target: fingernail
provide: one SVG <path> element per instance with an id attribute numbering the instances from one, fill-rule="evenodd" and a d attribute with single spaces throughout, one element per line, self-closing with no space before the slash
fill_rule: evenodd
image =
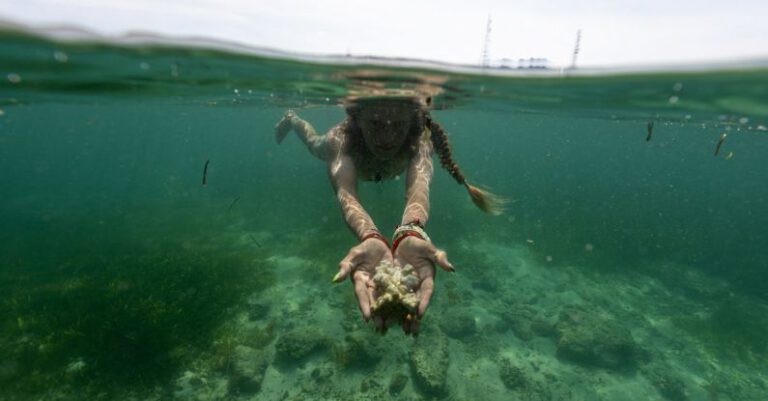
<path id="1" fill-rule="evenodd" d="M 332 283 L 337 283 L 341 275 L 341 272 L 337 272 L 335 276 L 332 279 Z"/>

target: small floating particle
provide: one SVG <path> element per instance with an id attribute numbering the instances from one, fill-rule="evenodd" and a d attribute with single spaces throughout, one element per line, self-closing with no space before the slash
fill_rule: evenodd
<path id="1" fill-rule="evenodd" d="M 734 152 L 732 151 L 731 150 L 725 158 L 725 160 L 729 160 L 734 156 Z"/>
<path id="2" fill-rule="evenodd" d="M 722 145 L 727 136 L 727 134 L 726 133 L 722 133 L 720 138 L 716 146 L 715 153 L 714 151 L 714 156 L 717 156 Z"/>
<path id="3" fill-rule="evenodd" d="M 739 119 L 739 123 L 742 124 L 747 124 L 749 121 L 750 120 L 746 117 L 742 117 Z"/>
<path id="4" fill-rule="evenodd" d="M 227 207 L 227 212 L 230 212 L 232 209 L 237 203 L 240 199 L 240 195 L 236 196 L 230 204 L 228 208 Z"/>
<path id="5" fill-rule="evenodd" d="M 207 160 L 205 163 L 203 172 L 202 181 L 202 185 L 205 186 L 207 185 L 207 180 L 208 168 L 210 160 Z"/>
<path id="6" fill-rule="evenodd" d="M 673 89 L 676 92 L 680 92 L 682 90 L 683 86 L 684 85 L 680 82 L 678 82 L 674 84 Z"/>
<path id="7" fill-rule="evenodd" d="M 551 262 L 553 261 L 553 257 L 549 255 L 548 254 L 545 258 L 546 262 Z"/>
<path id="8" fill-rule="evenodd" d="M 141 62 L 139 65 L 140 69 L 146 71 L 150 70 L 151 66 L 146 62 Z"/>
<path id="9" fill-rule="evenodd" d="M 233 90 L 234 94 L 239 95 L 239 89 L 236 88 Z"/>
<path id="10" fill-rule="evenodd" d="M 647 135 L 646 140 L 647 142 L 651 140 L 652 135 L 654 126 L 654 121 L 649 121 L 647 124 Z"/>
<path id="11" fill-rule="evenodd" d="M 66 63 L 68 60 L 68 56 L 65 52 L 56 50 L 58 51 L 54 51 L 53 56 L 54 60 L 61 63 Z"/>
<path id="12" fill-rule="evenodd" d="M 588 244 L 585 244 L 585 250 L 588 252 L 590 252 L 594 250 L 594 245 L 590 243 L 586 243 Z"/>
<path id="13" fill-rule="evenodd" d="M 675 104 L 679 101 L 679 97 L 677 96 L 671 96 L 668 100 L 669 103 L 671 104 Z"/>
<path id="14" fill-rule="evenodd" d="M 526 239 L 526 242 L 530 244 L 534 244 L 535 243 L 534 240 L 529 238 L 530 239 Z"/>
<path id="15" fill-rule="evenodd" d="M 763 125 L 759 125 L 755 128 L 759 131 L 768 131 L 768 127 L 767 127 Z"/>
<path id="16" fill-rule="evenodd" d="M 0 111 L 0 116 L 3 116 L 5 113 L 1 108 Z"/>
<path id="17" fill-rule="evenodd" d="M 11 83 L 16 84 L 21 82 L 22 80 L 21 76 L 19 74 L 15 73 L 8 73 L 7 76 L 7 80 Z"/>
<path id="18" fill-rule="evenodd" d="M 258 246 L 256 247 L 261 247 L 261 245 L 252 234 L 248 234 L 249 238 Z"/>

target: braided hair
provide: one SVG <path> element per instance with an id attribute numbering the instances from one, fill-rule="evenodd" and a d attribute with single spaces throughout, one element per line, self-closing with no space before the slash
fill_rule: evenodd
<path id="1" fill-rule="evenodd" d="M 439 124 L 433 120 L 430 114 L 426 112 L 425 121 L 431 133 L 431 140 L 437 153 L 443 168 L 460 184 L 465 186 L 473 202 L 478 208 L 487 213 L 494 215 L 499 215 L 504 211 L 503 206 L 507 201 L 499 196 L 469 184 L 460 169 L 458 165 L 453 159 L 451 146 L 448 140 L 447 134 Z"/>

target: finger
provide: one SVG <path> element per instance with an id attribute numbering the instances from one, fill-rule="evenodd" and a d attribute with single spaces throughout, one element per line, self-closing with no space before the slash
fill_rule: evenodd
<path id="1" fill-rule="evenodd" d="M 434 264 L 438 265 L 444 270 L 450 272 L 455 272 L 455 269 L 451 263 L 447 259 L 447 254 L 445 251 L 438 249 L 431 243 L 427 243 L 426 246 L 427 255 L 430 255 L 429 260 Z"/>
<path id="2" fill-rule="evenodd" d="M 439 266 L 444 270 L 450 272 L 455 272 L 455 269 L 452 264 L 448 261 L 446 252 L 442 250 L 438 250 L 436 249 L 433 254 L 433 262 Z"/>
<path id="3" fill-rule="evenodd" d="M 355 268 L 357 259 L 360 252 L 358 248 L 353 248 L 347 255 L 339 264 L 339 270 L 332 280 L 333 283 L 338 283 L 344 281 Z"/>
<path id="4" fill-rule="evenodd" d="M 416 318 L 414 318 L 411 323 L 410 334 L 414 336 L 414 337 L 418 336 L 420 329 L 420 319 Z"/>
<path id="5" fill-rule="evenodd" d="M 369 321 L 371 317 L 370 302 L 369 292 L 367 287 L 365 278 L 360 275 L 356 274 L 353 278 L 354 284 L 354 288 L 356 296 L 358 300 L 359 307 L 365 321 Z"/>
<path id="6" fill-rule="evenodd" d="M 421 299 L 419 303 L 418 310 L 418 318 L 423 317 L 428 306 L 434 289 L 434 281 L 432 277 L 428 277 L 423 280 L 420 289 L 421 295 Z"/>
<path id="7" fill-rule="evenodd" d="M 411 334 L 413 330 L 413 326 L 414 322 L 416 319 L 415 315 L 409 313 L 405 315 L 405 316 L 402 323 L 402 327 L 405 334 L 407 335 Z"/>

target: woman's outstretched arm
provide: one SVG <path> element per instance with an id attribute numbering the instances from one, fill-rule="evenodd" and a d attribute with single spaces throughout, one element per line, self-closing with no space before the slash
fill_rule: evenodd
<path id="1" fill-rule="evenodd" d="M 327 136 L 319 136 L 313 126 L 308 122 L 302 119 L 292 110 L 288 110 L 275 127 L 275 138 L 279 145 L 291 130 L 295 131 L 312 155 L 324 161 L 328 161 L 328 140 Z"/>
<path id="2" fill-rule="evenodd" d="M 401 224 L 405 224 L 417 221 L 424 227 L 429 216 L 429 210 L 430 206 L 429 199 L 430 185 L 434 171 L 432 157 L 432 144 L 429 139 L 429 134 L 426 130 L 419 140 L 417 153 L 412 159 L 408 168 L 406 184 L 406 205 L 402 219 Z"/>
<path id="3" fill-rule="evenodd" d="M 333 128 L 328 134 L 328 166 L 329 176 L 342 212 L 343 217 L 348 226 L 359 240 L 372 232 L 378 232 L 376 225 L 360 203 L 357 191 L 357 176 L 353 158 L 344 152 L 346 138 L 342 130 L 342 125 Z"/>

